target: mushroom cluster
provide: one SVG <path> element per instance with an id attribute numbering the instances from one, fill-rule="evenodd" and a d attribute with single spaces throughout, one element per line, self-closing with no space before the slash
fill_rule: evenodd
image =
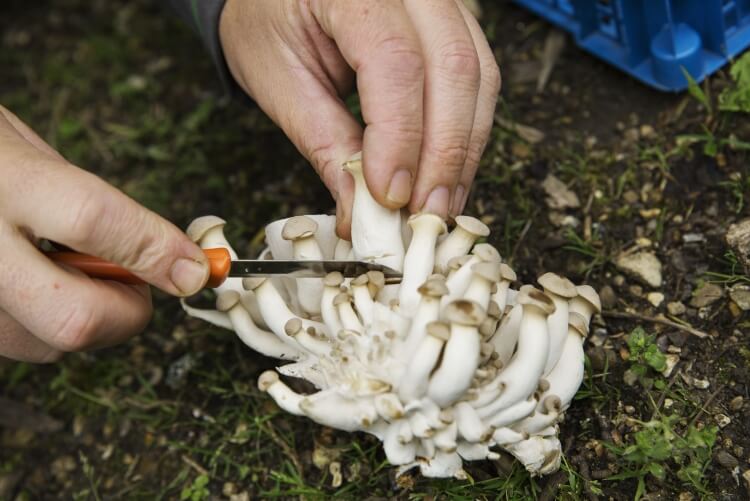
<path id="1" fill-rule="evenodd" d="M 408 217 L 378 205 L 366 188 L 359 154 L 343 164 L 356 180 L 351 243 L 336 237 L 333 215 L 296 216 L 267 225 L 265 259 L 357 259 L 386 265 L 404 273 L 399 284 L 388 284 L 380 271 L 346 279 L 337 271 L 322 278 L 230 278 L 216 290 L 216 310 L 197 309 L 182 303 L 188 314 L 236 332 L 245 344 L 264 355 L 291 362 L 260 375 L 258 387 L 269 394 L 283 410 L 340 430 L 368 432 L 382 441 L 387 459 L 402 472 L 418 466 L 424 476 L 464 478 L 463 461 L 498 457 L 496 447 L 510 452 L 533 474 L 556 472 L 562 456 L 557 427 L 580 385 L 584 371 L 583 343 L 592 315 L 600 310 L 599 296 L 589 285 L 578 286 L 550 272 L 537 278 L 542 290 L 528 284 L 513 290 L 516 275 L 491 244 L 476 242 L 490 235 L 488 227 L 473 217 L 459 216 L 451 233 L 440 217 L 425 213 Z M 203 248 L 224 247 L 237 258 L 223 234 L 224 220 L 208 215 L 192 222 L 187 234 Z M 296 393 L 278 375 L 309 380 L 319 391 L 307 395 Z"/>

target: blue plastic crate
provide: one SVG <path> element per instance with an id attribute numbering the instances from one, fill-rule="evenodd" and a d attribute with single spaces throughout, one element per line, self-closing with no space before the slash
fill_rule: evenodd
<path id="1" fill-rule="evenodd" d="M 750 0 L 514 0 L 518 3 L 571 33 L 578 45 L 649 85 L 661 90 L 672 91 L 684 90 L 688 84 L 681 68 L 686 69 L 696 81 L 701 81 L 750 45 Z"/>

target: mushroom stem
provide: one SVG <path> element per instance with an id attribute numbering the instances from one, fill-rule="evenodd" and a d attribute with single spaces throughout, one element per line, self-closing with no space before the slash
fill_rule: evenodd
<path id="1" fill-rule="evenodd" d="M 497 459 L 500 457 L 498 453 L 490 451 L 489 446 L 485 443 L 471 443 L 460 441 L 458 441 L 457 452 L 463 459 L 468 461 L 488 459 L 493 460 Z"/>
<path id="2" fill-rule="evenodd" d="M 365 330 L 360 320 L 352 306 L 351 297 L 348 292 L 340 292 L 334 299 L 334 305 L 337 311 L 342 325 L 344 329 L 354 331 L 364 335 Z"/>
<path id="3" fill-rule="evenodd" d="M 266 371 L 259 376 L 258 387 L 261 391 L 267 392 L 274 400 L 280 408 L 289 413 L 300 416 L 305 414 L 300 408 L 300 403 L 305 397 L 295 392 L 280 380 L 278 374 L 273 371 Z"/>
<path id="4" fill-rule="evenodd" d="M 311 419 L 319 424 L 350 432 L 355 431 L 366 430 L 375 423 L 378 418 L 377 412 L 374 406 L 372 397 L 355 399 L 347 398 L 333 389 L 321 391 L 303 398 L 299 403 L 299 408 Z"/>
<path id="5" fill-rule="evenodd" d="M 583 379 L 584 373 L 584 355 L 582 341 L 585 336 L 585 317 L 575 313 L 570 313 L 570 322 L 566 339 L 558 362 L 546 378 L 551 386 L 542 395 L 542 400 L 549 395 L 557 395 L 561 401 L 560 406 L 563 411 L 568 408 Z"/>
<path id="6" fill-rule="evenodd" d="M 369 286 L 369 278 L 367 274 L 363 274 L 353 280 L 350 284 L 354 302 L 357 312 L 362 320 L 362 324 L 366 327 L 370 326 L 373 322 L 373 313 L 374 303 Z"/>
<path id="7" fill-rule="evenodd" d="M 315 238 L 315 232 L 319 229 L 316 221 L 306 216 L 297 216 L 288 219 L 282 230 L 282 238 L 292 243 L 294 260 L 323 260 L 323 254 Z M 324 282 L 316 278 L 301 278 L 296 280 L 297 288 L 297 294 L 302 309 L 310 315 L 320 315 L 320 300 Z"/>
<path id="8" fill-rule="evenodd" d="M 481 339 L 478 330 L 478 326 L 484 318 L 485 310 L 475 302 L 463 300 L 451 302 L 442 313 L 450 323 L 450 337 L 446 344 L 440 365 L 431 376 L 428 388 L 428 396 L 439 406 L 446 407 L 460 398 L 469 387 L 479 362 Z"/>
<path id="9" fill-rule="evenodd" d="M 446 231 L 446 226 L 441 217 L 428 213 L 421 213 L 409 217 L 408 224 L 413 231 L 411 241 L 405 255 L 403 266 L 403 275 L 400 287 L 399 300 L 400 306 L 408 311 L 417 306 L 420 299 L 418 289 L 430 275 L 434 267 L 435 257 L 435 246 L 438 236 Z"/>
<path id="10" fill-rule="evenodd" d="M 490 415 L 486 416 L 486 422 L 494 428 L 498 428 L 507 426 L 520 420 L 531 414 L 537 406 L 537 400 L 533 398 L 520 401 L 506 408 L 502 408 Z"/>
<path id="11" fill-rule="evenodd" d="M 438 272 L 445 270 L 450 260 L 455 257 L 467 254 L 478 238 L 488 236 L 490 232 L 489 228 L 478 219 L 468 216 L 460 215 L 455 218 L 456 226 L 450 233 L 437 247 L 435 258 L 435 267 Z"/>
<path id="12" fill-rule="evenodd" d="M 568 330 L 568 301 L 577 295 L 576 289 L 574 284 L 568 280 L 553 273 L 546 273 L 539 277 L 538 281 L 543 287 L 545 293 L 553 302 L 555 306 L 555 311 L 547 317 L 549 336 L 549 343 L 548 354 L 543 374 L 548 374 L 556 364 L 561 352 Z"/>
<path id="13" fill-rule="evenodd" d="M 487 439 L 488 435 L 491 431 L 488 426 L 484 424 L 481 418 L 472 406 L 465 402 L 458 402 L 454 407 L 454 414 L 458 429 L 459 435 L 465 440 L 469 442 L 479 442 Z"/>
<path id="14" fill-rule="evenodd" d="M 344 280 L 342 274 L 338 272 L 332 272 L 327 274 L 323 281 L 324 285 L 323 291 L 321 297 L 321 303 L 320 310 L 323 321 L 328 327 L 330 333 L 334 335 L 343 329 L 336 306 L 334 304 L 334 300 L 341 291 L 340 287 Z"/>
<path id="15" fill-rule="evenodd" d="M 444 280 L 437 278 L 431 278 L 424 283 L 418 290 L 421 296 L 421 300 L 414 314 L 408 333 L 395 354 L 398 359 L 404 361 L 408 360 L 418 347 L 427 332 L 426 328 L 430 323 L 438 320 L 440 315 L 441 303 L 440 298 L 448 292 Z"/>
<path id="16" fill-rule="evenodd" d="M 355 257 L 362 260 L 371 261 L 390 267 L 399 271 L 403 271 L 404 249 L 401 231 L 401 215 L 399 211 L 387 209 L 376 202 L 368 190 L 364 175 L 362 161 L 362 153 L 357 153 L 344 163 L 343 168 L 353 176 L 355 188 L 352 212 L 352 245 Z"/>
<path id="17" fill-rule="evenodd" d="M 384 451 L 389 462 L 394 465 L 403 465 L 414 461 L 416 454 L 416 442 L 413 440 L 403 441 L 404 436 L 402 432 L 402 421 L 396 421 L 387 428 L 383 442 Z"/>
<path id="18" fill-rule="evenodd" d="M 400 380 L 398 387 L 398 393 L 401 400 L 407 403 L 421 398 L 426 392 L 429 385 L 429 378 L 442 352 L 443 347 L 450 337 L 450 329 L 446 324 L 439 322 L 430 322 L 425 328 L 426 334 L 414 351 L 412 357 L 407 366 L 406 370 Z"/>
<path id="19" fill-rule="evenodd" d="M 510 361 L 516 348 L 520 331 L 521 320 L 523 315 L 523 308 L 519 305 L 515 305 L 510 311 L 510 313 L 505 315 L 493 337 L 489 341 L 493 344 L 495 352 L 499 355 L 497 359 L 505 365 Z"/>

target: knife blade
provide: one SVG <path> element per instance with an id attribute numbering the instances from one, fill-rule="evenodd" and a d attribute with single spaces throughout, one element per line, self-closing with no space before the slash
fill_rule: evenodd
<path id="1" fill-rule="evenodd" d="M 279 276 L 288 276 L 292 278 L 303 278 L 324 277 L 327 273 L 338 271 L 345 277 L 355 277 L 370 271 L 379 271 L 383 273 L 387 283 L 400 283 L 401 273 L 396 270 L 379 264 L 360 261 L 308 260 L 232 260 L 229 251 L 223 248 L 203 249 L 210 265 L 210 276 L 206 287 L 212 288 L 219 287 L 228 277 Z M 74 252 L 47 252 L 46 254 L 52 261 L 75 268 L 93 278 L 113 280 L 129 284 L 145 284 L 144 281 L 118 265 L 96 257 Z"/>

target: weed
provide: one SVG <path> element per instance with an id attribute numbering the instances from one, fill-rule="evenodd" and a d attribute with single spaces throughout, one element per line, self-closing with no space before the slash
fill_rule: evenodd
<path id="1" fill-rule="evenodd" d="M 743 273 L 742 272 L 742 266 L 734 252 L 730 250 L 726 252 L 720 261 L 726 271 L 724 272 L 706 272 L 705 274 L 706 278 L 709 282 L 718 283 L 730 286 L 739 283 L 745 283 L 750 284 L 750 277 Z"/>
<path id="2" fill-rule="evenodd" d="M 729 71 L 735 83 L 734 87 L 725 89 L 719 96 L 719 108 L 721 111 L 750 113 L 750 53 L 746 53 L 734 63 Z"/>
<path id="3" fill-rule="evenodd" d="M 627 344 L 629 349 L 631 366 L 626 372 L 632 374 L 641 384 L 645 389 L 654 386 L 654 379 L 648 376 L 651 368 L 659 373 L 666 368 L 666 357 L 659 349 L 655 342 L 655 335 L 648 335 L 642 327 L 638 326 L 628 335 Z M 663 387 L 663 382 L 660 380 L 656 387 Z"/>
<path id="4" fill-rule="evenodd" d="M 201 474 L 194 479 L 192 483 L 183 488 L 180 495 L 180 500 L 183 501 L 189 500 L 190 501 L 202 501 L 206 499 L 210 496 L 210 492 L 208 488 L 209 478 L 207 474 Z"/>
<path id="5" fill-rule="evenodd" d="M 673 462 L 677 465 L 676 476 L 681 481 L 691 485 L 700 492 L 708 494 L 704 483 L 703 474 L 709 462 L 716 439 L 718 428 L 714 426 L 699 427 L 691 423 L 682 435 L 675 430 L 675 426 L 682 418 L 678 415 L 660 417 L 647 422 L 632 420 L 642 428 L 632 435 L 632 444 L 620 447 L 610 443 L 603 444 L 610 450 L 617 455 L 625 465 L 622 472 L 607 479 L 611 481 L 636 478 L 638 483 L 634 498 L 638 500 L 644 495 L 646 477 L 650 475 L 661 481 L 666 480 L 669 471 L 674 471 L 668 463 Z"/>

